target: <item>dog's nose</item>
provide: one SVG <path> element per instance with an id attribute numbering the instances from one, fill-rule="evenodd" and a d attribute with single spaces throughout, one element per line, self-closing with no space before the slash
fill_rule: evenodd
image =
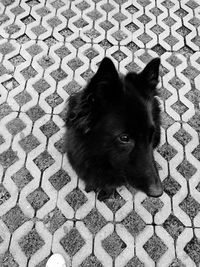
<path id="1" fill-rule="evenodd" d="M 163 188 L 161 184 L 156 184 L 158 185 L 151 185 L 148 190 L 147 195 L 151 197 L 160 197 L 163 193 Z"/>

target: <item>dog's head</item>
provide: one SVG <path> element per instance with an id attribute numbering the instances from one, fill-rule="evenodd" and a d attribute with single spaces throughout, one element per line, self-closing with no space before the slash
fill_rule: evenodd
<path id="1" fill-rule="evenodd" d="M 71 99 L 70 110 L 72 114 L 68 114 L 67 126 L 74 125 L 85 138 L 86 142 L 90 147 L 94 156 L 100 160 L 106 160 L 113 170 L 118 171 L 122 173 L 127 182 L 135 187 L 140 189 L 150 196 L 159 196 L 163 193 L 161 182 L 157 172 L 153 156 L 153 150 L 159 142 L 160 129 L 159 128 L 159 106 L 155 97 L 157 93 L 156 88 L 158 82 L 160 59 L 158 58 L 154 59 L 146 66 L 142 72 L 138 74 L 131 72 L 124 77 L 120 77 L 114 65 L 110 59 L 104 58 L 100 65 L 98 70 L 82 93 Z"/>

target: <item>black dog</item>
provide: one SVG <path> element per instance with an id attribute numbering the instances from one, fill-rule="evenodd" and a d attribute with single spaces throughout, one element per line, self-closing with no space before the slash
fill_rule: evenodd
<path id="1" fill-rule="evenodd" d="M 67 130 L 66 135 L 66 150 L 68 157 L 70 163 L 80 178 L 86 182 L 86 192 L 94 190 L 99 192 L 98 199 L 101 200 L 108 198 L 115 188 L 127 183 L 143 191 L 149 196 L 158 197 L 163 193 L 162 185 L 156 167 L 153 155 L 153 150 L 159 144 L 160 138 L 160 112 L 159 103 L 156 97 L 157 93 L 156 88 L 158 81 L 160 58 L 155 58 L 149 63 L 142 72 L 138 74 L 131 72 L 123 77 L 119 76 L 112 61 L 108 58 L 104 58 L 97 72 L 83 90 L 69 97 L 66 121 Z"/>

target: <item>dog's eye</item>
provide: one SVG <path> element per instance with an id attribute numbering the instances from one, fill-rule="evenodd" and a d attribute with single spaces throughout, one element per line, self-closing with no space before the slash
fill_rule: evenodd
<path id="1" fill-rule="evenodd" d="M 128 134 L 122 134 L 119 136 L 119 140 L 124 143 L 126 143 L 130 141 L 130 138 Z"/>

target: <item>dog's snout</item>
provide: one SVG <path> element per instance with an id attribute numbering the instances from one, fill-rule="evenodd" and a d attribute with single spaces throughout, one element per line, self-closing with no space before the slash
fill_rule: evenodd
<path id="1" fill-rule="evenodd" d="M 151 184 L 148 189 L 147 194 L 148 196 L 153 197 L 160 197 L 163 193 L 163 187 L 161 182 L 159 180 L 159 182 L 155 184 Z"/>

